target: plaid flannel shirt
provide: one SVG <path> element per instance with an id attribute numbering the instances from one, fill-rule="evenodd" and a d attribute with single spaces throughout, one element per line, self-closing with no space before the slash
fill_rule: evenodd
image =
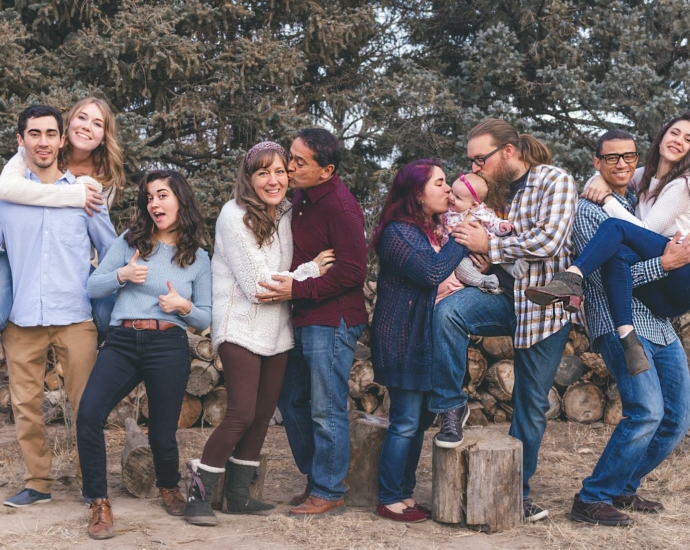
<path id="1" fill-rule="evenodd" d="M 525 296 L 525 289 L 530 286 L 543 286 L 558 272 L 564 271 L 570 264 L 573 247 L 571 235 L 578 198 L 578 191 L 572 176 L 561 169 L 548 165 L 531 166 L 526 182 L 513 199 L 508 214 L 508 220 L 514 224 L 515 232 L 508 236 L 490 238 L 489 243 L 489 256 L 492 263 L 512 263 L 521 258 L 530 262 L 529 271 L 524 277 L 515 280 L 514 291 L 517 325 L 514 342 L 515 348 L 527 348 L 555 333 L 570 321 L 570 314 L 564 310 L 561 303 L 546 307 L 529 302 Z"/>
<path id="2" fill-rule="evenodd" d="M 601 277 L 600 270 L 595 270 L 583 283 L 585 302 L 584 306 L 590 340 L 593 346 L 598 337 L 615 331 Z M 677 339 L 670 321 L 666 318 L 656 316 L 641 302 L 633 296 L 632 303 L 633 325 L 640 336 L 658 345 L 668 345 Z M 580 199 L 573 229 L 574 254 L 579 255 L 594 235 L 603 221 L 609 217 L 602 207 L 584 199 Z M 640 262 L 630 266 L 634 287 L 657 280 L 668 275 L 662 269 L 659 257 Z M 634 214 L 635 196 L 628 191 L 625 197 L 616 194 L 612 195 L 630 212 Z"/>

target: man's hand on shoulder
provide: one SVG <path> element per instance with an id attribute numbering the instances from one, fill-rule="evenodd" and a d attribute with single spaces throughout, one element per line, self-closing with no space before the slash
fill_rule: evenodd
<path id="1" fill-rule="evenodd" d="M 690 238 L 685 238 L 682 243 L 677 242 L 681 239 L 681 233 L 678 231 L 666 246 L 664 253 L 661 257 L 661 263 L 662 269 L 666 272 L 682 267 L 690 263 Z"/>

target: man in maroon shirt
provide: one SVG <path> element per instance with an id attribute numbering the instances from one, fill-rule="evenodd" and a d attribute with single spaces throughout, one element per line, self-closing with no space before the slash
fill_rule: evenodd
<path id="1" fill-rule="evenodd" d="M 300 130 L 290 149 L 289 175 L 290 187 L 295 188 L 292 210 L 292 228 L 294 243 L 292 270 L 317 256 L 322 250 L 333 249 L 337 260 L 325 275 L 301 281 L 275 275 L 276 285 L 262 284 L 270 291 L 256 296 L 263 302 L 293 300 L 293 316 L 295 348 L 291 351 L 279 403 L 292 453 L 300 471 L 308 476 L 306 492 L 292 500 L 291 515 L 320 514 L 337 514 L 345 511 L 343 482 L 349 466 L 349 426 L 347 410 L 348 381 L 356 343 L 368 319 L 364 304 L 363 287 L 367 270 L 363 212 L 336 172 L 341 156 L 340 144 L 336 137 L 325 129 L 313 128 Z"/>

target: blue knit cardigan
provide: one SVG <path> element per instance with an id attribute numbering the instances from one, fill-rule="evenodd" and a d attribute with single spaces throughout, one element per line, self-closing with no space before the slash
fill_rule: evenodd
<path id="1" fill-rule="evenodd" d="M 427 236 L 418 226 L 402 222 L 391 222 L 384 229 L 378 247 L 380 270 L 377 285 L 377 299 L 372 324 L 372 358 L 376 381 L 382 385 L 409 390 L 427 391 L 431 389 L 432 349 L 432 323 L 434 306 L 438 285 L 449 277 L 467 252 L 466 248 L 458 244 L 451 238 L 438 253 L 432 247 Z"/>

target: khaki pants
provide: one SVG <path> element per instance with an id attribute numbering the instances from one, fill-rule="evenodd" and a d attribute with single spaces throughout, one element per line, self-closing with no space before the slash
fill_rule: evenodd
<path id="1" fill-rule="evenodd" d="M 2 333 L 9 376 L 9 385 L 18 441 L 26 464 L 25 487 L 48 494 L 53 480 L 50 476 L 51 464 L 51 452 L 46 437 L 43 410 L 45 372 L 49 345 L 52 345 L 63 368 L 66 393 L 76 416 L 78 406 L 97 356 L 97 332 L 92 320 L 64 326 L 46 327 L 20 327 L 10 322 Z M 77 460 L 77 475 L 81 483 L 81 471 Z"/>

